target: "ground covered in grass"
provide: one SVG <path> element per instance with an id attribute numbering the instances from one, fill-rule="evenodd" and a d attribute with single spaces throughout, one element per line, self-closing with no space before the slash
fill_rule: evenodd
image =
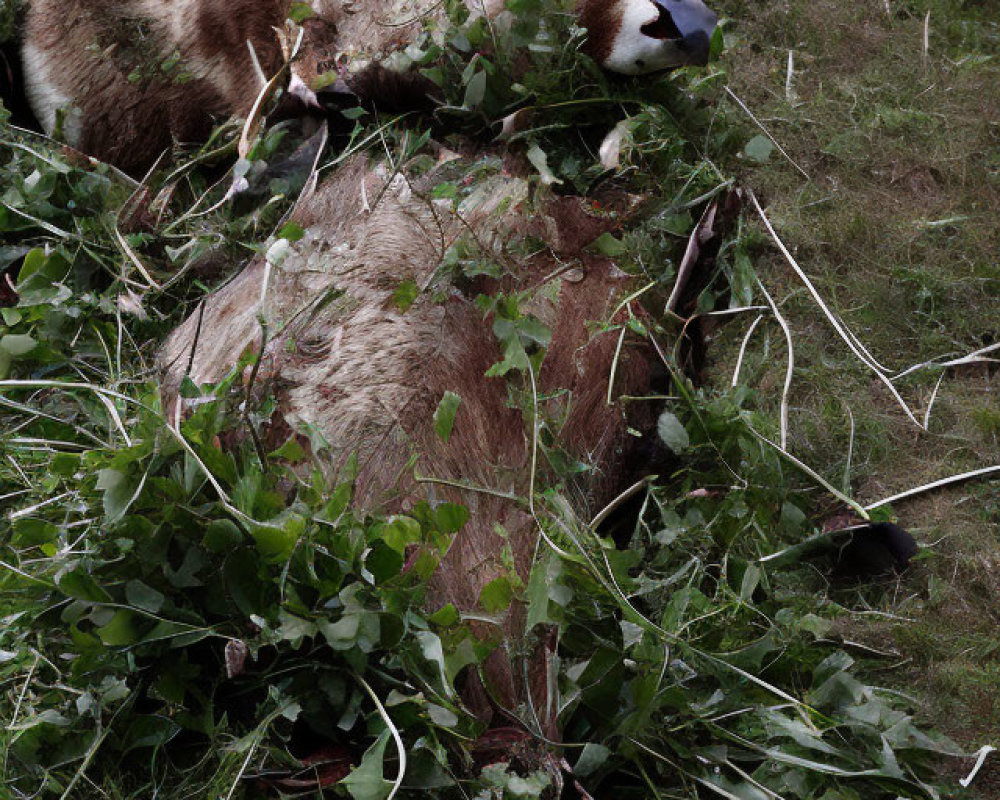
<path id="1" fill-rule="evenodd" d="M 748 165 L 745 181 L 758 191 L 777 230 L 823 296 L 890 375 L 933 359 L 954 359 L 979 351 L 988 358 L 1000 339 L 1000 223 L 1000 14 L 990 3 L 872 2 L 774 3 L 764 10 L 750 4 L 731 4 L 739 42 L 731 48 L 731 86 L 790 157 L 774 152 L 764 166 Z M 999 373 L 990 362 L 915 371 L 895 384 L 926 432 L 912 423 L 886 389 L 835 336 L 781 256 L 768 245 L 754 262 L 765 283 L 780 302 L 793 333 L 799 370 L 790 396 L 789 431 L 792 449 L 827 476 L 848 478 L 860 501 L 869 503 L 943 477 L 1000 463 L 997 419 Z M 883 679 L 920 697 L 924 716 L 969 747 L 993 743 L 998 729 L 997 662 L 997 562 L 1000 551 L 997 484 L 970 483 L 894 504 L 894 511 L 925 547 L 918 565 L 899 584 L 841 599 L 869 606 L 868 620 L 853 618 L 844 630 L 878 649 L 895 651 L 874 668 Z M 760 361 L 759 379 L 779 388 L 783 374 Z M 975 796 L 997 796 L 996 783 Z"/>
<path id="2" fill-rule="evenodd" d="M 1000 781 L 990 759 L 968 788 L 958 785 L 1000 723 L 997 639 L 1000 491 L 989 475 L 881 502 L 934 481 L 1000 464 L 998 376 L 990 359 L 1000 351 L 1000 9 L 958 0 L 719 2 L 727 47 L 708 70 L 685 70 L 659 82 L 610 81 L 575 51 L 579 36 L 558 4 L 517 0 L 521 23 L 500 34 L 453 13 L 446 35 L 408 52 L 441 84 L 448 104 L 434 118 L 361 118 L 320 160 L 325 171 L 354 151 L 418 166 L 440 141 L 457 149 L 488 139 L 522 108 L 508 148 L 532 167 L 531 196 L 625 190 L 644 197 L 639 213 L 593 245 L 635 275 L 644 309 L 626 327 L 658 343 L 666 380 L 657 435 L 672 455 L 657 477 L 597 530 L 570 503 L 575 477 L 592 465 L 566 463 L 548 437 L 558 421 L 542 419 L 537 451 L 550 476 L 527 498 L 546 537 L 528 581 L 513 572 L 482 595 L 476 614 L 425 606 L 424 581 L 468 515 L 461 506 L 421 504 L 390 518 L 351 511 L 351 474 L 329 477 L 292 439 L 266 454 L 255 435 L 272 406 L 248 404 L 239 366 L 220 386 L 183 389 L 204 399 L 182 424 L 165 417 L 152 364 L 163 336 L 252 253 L 302 236 L 284 217 L 305 177 L 266 172 L 298 143 L 296 126 L 279 127 L 259 140 L 238 167 L 255 188 L 230 201 L 237 126 L 223 127 L 203 150 L 184 150 L 141 184 L 41 137 L 0 122 L 0 508 L 1 781 L 11 797 L 440 797 L 805 798 L 998 797 Z M 559 691 L 560 759 L 544 757 L 532 708 L 509 709 L 511 727 L 488 732 L 461 698 L 461 671 L 479 669 L 494 646 L 473 635 L 473 620 L 499 619 L 514 602 L 525 606 L 529 623 L 556 632 L 559 646 L 548 676 Z M 910 528 L 923 548 L 905 576 L 860 582 L 835 575 L 831 557 L 851 510 Z M 690 235 L 707 204 L 737 186 L 744 201 L 677 313 L 665 312 Z M 545 356 L 545 338 L 515 301 L 484 298 L 483 307 L 506 317 L 513 403 Z M 433 190 L 457 203 L 502 166 L 484 157 Z M 448 265 L 459 278 L 497 267 L 486 252 L 461 250 Z"/>

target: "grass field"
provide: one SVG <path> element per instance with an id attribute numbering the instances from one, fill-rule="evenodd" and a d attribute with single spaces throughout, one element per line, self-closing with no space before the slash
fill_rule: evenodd
<path id="1" fill-rule="evenodd" d="M 1000 335 L 1000 169 L 1000 10 L 988 3 L 818 2 L 734 5 L 729 9 L 738 41 L 729 53 L 733 89 L 788 154 L 747 170 L 744 180 L 759 193 L 777 230 L 823 296 L 890 374 L 941 356 L 953 358 L 997 345 Z M 799 375 L 791 393 L 790 439 L 796 452 L 827 475 L 844 475 L 852 422 L 855 432 L 850 479 L 861 502 L 871 502 L 951 475 L 1000 463 L 997 422 L 1000 372 L 989 362 L 915 373 L 899 383 L 900 392 L 927 430 L 918 430 L 887 391 L 835 336 L 783 259 L 766 245 L 755 263 L 761 276 L 781 305 L 792 329 Z M 993 743 L 1000 726 L 997 674 L 997 566 L 1000 555 L 1000 492 L 996 484 L 972 482 L 894 504 L 894 511 L 925 547 L 920 562 L 899 583 L 854 599 L 890 616 L 852 617 L 844 633 L 894 655 L 870 666 L 886 681 L 921 698 L 924 718 L 970 747 Z M 1000 797 L 1000 782 L 985 780 L 974 797 Z M 760 377 L 778 394 L 782 373 L 760 368 Z"/>

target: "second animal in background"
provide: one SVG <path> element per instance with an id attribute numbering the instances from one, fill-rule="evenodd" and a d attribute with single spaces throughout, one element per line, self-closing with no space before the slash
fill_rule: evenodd
<path id="1" fill-rule="evenodd" d="M 202 142 L 220 117 L 248 114 L 265 80 L 278 71 L 291 44 L 280 37 L 292 5 L 289 0 L 33 0 L 26 16 L 22 54 L 27 95 L 34 113 L 47 134 L 59 133 L 70 145 L 132 173 L 144 172 L 173 142 Z M 313 0 L 310 16 L 302 22 L 303 41 L 288 78 L 290 93 L 313 105 L 319 85 L 327 85 L 332 71 L 343 73 L 335 88 L 341 93 L 358 92 L 362 101 L 378 106 L 390 81 L 364 80 L 365 70 L 382 69 L 381 60 L 417 37 L 424 25 L 444 24 L 444 4 L 425 0 L 396 0 L 386 3 Z M 706 62 L 717 16 L 700 0 L 579 0 L 577 10 L 581 24 L 589 30 L 585 49 L 608 71 L 635 75 Z M 471 13 L 497 18 L 508 13 L 497 0 L 466 0 Z M 418 93 L 427 88 L 427 81 L 416 82 Z"/>

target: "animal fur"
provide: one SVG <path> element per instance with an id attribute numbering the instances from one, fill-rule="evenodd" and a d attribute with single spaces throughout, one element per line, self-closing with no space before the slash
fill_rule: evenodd
<path id="1" fill-rule="evenodd" d="M 246 41 L 253 42 L 260 67 L 269 75 L 280 66 L 281 54 L 273 28 L 284 24 L 286 4 L 280 0 L 227 0 L 223 2 L 140 0 L 76 0 L 35 0 L 28 9 L 22 53 L 28 97 L 39 121 L 48 133 L 56 128 L 58 111 L 64 110 L 63 132 L 69 142 L 83 151 L 133 172 L 145 168 L 174 141 L 198 141 L 208 137 L 215 116 L 247 113 L 260 88 Z"/>
<path id="2" fill-rule="evenodd" d="M 171 406 L 188 367 L 195 383 L 219 382 L 246 349 L 260 350 L 260 313 L 265 313 L 269 334 L 255 388 L 276 396 L 275 447 L 290 430 L 315 427 L 330 445 L 316 454 L 334 475 L 352 453 L 359 458 L 354 504 L 363 512 L 396 513 L 419 500 L 460 502 L 472 515 L 432 579 L 429 602 L 433 608 L 450 601 L 465 611 L 476 610 L 482 587 L 506 572 L 499 553 L 509 542 L 518 574 L 526 581 L 537 538 L 537 524 L 523 505 L 501 495 L 526 496 L 530 490 L 532 418 L 508 402 L 508 380 L 484 375 L 503 356 L 489 322 L 473 301 L 478 292 L 525 291 L 534 298 L 526 308 L 550 328 L 553 336 L 537 380 L 542 414 L 553 422 L 553 436 L 571 457 L 592 467 L 568 488 L 578 513 L 586 519 L 618 492 L 630 449 L 627 426 L 652 426 L 652 409 L 641 409 L 628 420 L 621 406 L 605 401 L 619 333 L 595 330 L 594 323 L 610 322 L 620 299 L 635 287 L 610 261 L 580 251 L 582 227 L 590 226 L 589 242 L 614 223 L 587 217 L 578 198 L 532 201 L 526 180 L 496 175 L 453 212 L 449 201 L 431 201 L 424 192 L 442 179 L 436 173 L 413 181 L 356 157 L 335 173 L 295 214 L 306 233 L 279 267 L 270 268 L 259 257 L 171 335 L 162 352 L 164 395 Z M 436 276 L 447 247 L 461 235 L 470 236 L 508 268 L 506 277 L 467 287 Z M 636 343 L 628 343 L 618 360 L 613 396 L 647 392 L 650 354 Z M 511 708 L 524 701 L 523 685 L 507 656 L 500 651 L 488 666 L 487 684 L 500 705 Z M 436 435 L 432 415 L 446 390 L 462 397 L 448 443 Z M 562 252 L 511 260 L 510 248 L 527 235 L 543 236 Z M 392 296 L 404 279 L 427 288 L 404 312 Z M 502 624 L 511 642 L 524 641 L 524 610 L 516 606 Z M 417 483 L 413 470 L 443 484 Z M 497 629 L 483 625 L 483 636 L 496 636 Z"/>
<path id="3" fill-rule="evenodd" d="M 27 13 L 22 54 L 28 98 L 42 127 L 51 134 L 60 124 L 69 144 L 133 173 L 142 171 L 174 142 L 202 141 L 218 118 L 248 113 L 261 88 L 261 75 L 271 77 L 284 61 L 277 31 L 283 27 L 292 0 L 33 0 Z M 382 59 L 410 43 L 427 22 L 443 23 L 444 4 L 433 0 L 312 0 L 314 16 L 302 22 L 305 39 L 291 70 L 290 93 L 312 105 L 320 78 L 346 69 L 349 90 L 389 111 L 420 107 L 431 85 L 414 72 L 405 80 L 379 66 Z M 580 20 L 589 29 L 588 51 L 609 69 L 634 75 L 692 62 L 692 56 L 658 29 L 667 7 L 650 0 L 579 0 Z M 467 0 L 471 13 L 494 17 L 504 12 L 501 0 Z M 695 7 L 699 18 L 714 26 L 714 17 L 699 0 L 669 0 L 673 5 Z"/>

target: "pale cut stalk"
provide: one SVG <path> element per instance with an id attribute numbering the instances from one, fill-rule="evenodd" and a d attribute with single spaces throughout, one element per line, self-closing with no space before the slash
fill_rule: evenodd
<path id="1" fill-rule="evenodd" d="M 613 405 L 613 390 L 617 369 L 626 333 L 627 333 L 627 326 L 623 322 L 616 346 L 610 371 L 608 382 L 608 388 L 606 400 L 606 404 L 609 406 Z"/>
<path id="2" fill-rule="evenodd" d="M 845 467 L 843 482 L 844 492 L 847 493 L 850 489 L 850 476 L 853 458 L 853 454 L 856 428 L 854 415 L 849 405 L 845 402 L 845 406 L 850 422 L 850 435 Z"/>
<path id="3" fill-rule="evenodd" d="M 356 674 L 355 678 L 361 684 L 375 704 L 379 714 L 392 735 L 399 757 L 399 765 L 397 775 L 393 787 L 386 800 L 391 800 L 398 792 L 401 787 L 407 765 L 406 750 L 399 731 L 391 719 L 382 703 L 374 691 L 361 675 Z"/>
<path id="4" fill-rule="evenodd" d="M 788 406 L 788 397 L 794 373 L 794 350 L 793 341 L 790 329 L 785 319 L 778 309 L 772 297 L 758 278 L 758 284 L 771 308 L 772 312 L 779 323 L 785 335 L 788 352 L 786 374 L 780 405 L 780 420 L 781 450 L 787 450 Z"/>
<path id="5" fill-rule="evenodd" d="M 794 77 L 794 51 L 790 49 L 788 55 L 786 74 L 785 93 L 787 103 L 793 103 L 795 99 L 795 93 L 793 85 Z"/>
<path id="6" fill-rule="evenodd" d="M 644 488 L 650 485 L 658 476 L 651 475 L 645 477 L 626 489 L 616 497 L 596 515 L 591 521 L 589 527 L 595 529 L 617 508 L 623 503 Z"/>
<path id="7" fill-rule="evenodd" d="M 769 308 L 765 305 L 752 305 L 748 306 L 741 306 L 732 308 L 706 312 L 694 315 L 696 317 L 706 317 L 729 316 L 751 311 L 763 311 Z"/>
<path id="8" fill-rule="evenodd" d="M 249 112 L 238 142 L 237 150 L 240 158 L 245 158 L 250 150 L 251 143 L 262 124 L 262 105 L 273 93 L 289 68 L 291 60 L 295 58 L 301 45 L 305 30 L 300 28 L 289 58 L 278 70 L 261 88 Z"/>
<path id="9" fill-rule="evenodd" d="M 991 753 L 996 751 L 996 748 L 990 745 L 984 745 L 978 752 L 976 761 L 970 773 L 964 778 L 959 780 L 960 785 L 965 789 L 971 784 L 983 765 L 987 756 Z"/>
<path id="10" fill-rule="evenodd" d="M 995 359 L 986 359 L 982 357 L 1000 350 L 1000 342 L 979 349 L 961 357 L 944 361 L 934 359 L 916 364 L 893 376 L 892 380 L 894 381 L 921 369 L 936 367 L 944 368 L 967 365 L 975 363 L 991 362 Z"/>
<path id="11" fill-rule="evenodd" d="M 680 300 L 681 295 L 687 283 L 690 273 L 699 258 L 696 254 L 700 252 L 700 235 L 706 226 L 712 227 L 718 207 L 717 201 L 713 201 L 706 208 L 689 236 L 685 252 L 680 263 L 673 288 L 666 305 L 668 311 L 676 313 L 676 307 Z"/>
<path id="12" fill-rule="evenodd" d="M 838 316 L 838 321 L 844 329 L 845 332 L 868 360 L 872 364 L 884 373 L 888 374 L 891 371 L 879 361 L 874 356 L 868 348 L 852 330 L 844 324 L 842 319 Z"/>
<path id="13" fill-rule="evenodd" d="M 45 500 L 29 507 L 23 508 L 8 515 L 8 519 L 12 521 L 31 515 L 37 511 L 52 504 L 57 503 L 65 498 L 70 497 L 76 494 L 75 492 L 65 492 Z"/>
<path id="14" fill-rule="evenodd" d="M 114 232 L 120 246 L 128 259 L 135 267 L 146 281 L 149 289 L 158 291 L 162 289 L 161 285 L 153 278 L 142 263 L 138 256 L 122 234 L 116 225 Z"/>
<path id="15" fill-rule="evenodd" d="M 749 189 L 748 194 L 757 212 L 773 240 L 792 268 L 803 282 L 815 301 L 838 334 L 862 363 L 874 372 L 881 382 L 887 387 L 911 421 L 918 427 L 923 428 L 889 378 L 873 363 L 862 352 L 854 343 L 851 336 L 846 333 L 845 328 L 830 310 L 810 280 L 775 231 L 754 192 Z"/>
<path id="16" fill-rule="evenodd" d="M 756 328 L 763 319 L 763 315 L 758 315 L 752 323 L 744 337 L 738 356 L 737 362 L 734 369 L 734 373 L 731 382 L 731 387 L 735 388 L 738 384 L 743 362 L 749 343 Z"/>
<path id="17" fill-rule="evenodd" d="M 268 80 L 261 66 L 254 46 L 251 40 L 247 39 L 246 44 L 248 48 L 253 70 L 258 80 L 258 85 L 262 88 L 267 85 Z"/>
<path id="18" fill-rule="evenodd" d="M 726 92 L 739 106 L 761 130 L 765 135 L 793 167 L 808 180 L 811 182 L 811 177 L 784 149 L 771 133 L 738 96 L 731 90 L 729 86 L 724 87 Z"/>
<path id="19" fill-rule="evenodd" d="M 51 588 L 55 585 L 53 583 L 37 577 L 1 560 L 0 561 L 0 567 L 20 576 L 21 577 L 40 584 L 47 587 Z"/>
<path id="20" fill-rule="evenodd" d="M 929 401 L 924 416 L 923 422 L 925 431 L 929 429 L 929 422 L 933 406 L 935 402 L 941 385 L 946 375 L 946 371 L 942 371 L 936 384 Z"/>
<path id="21" fill-rule="evenodd" d="M 620 302 L 609 317 L 609 324 L 620 312 L 634 300 L 638 298 L 657 285 L 657 281 L 652 281 L 633 293 L 629 295 Z"/>
<path id="22" fill-rule="evenodd" d="M 748 430 L 763 442 L 777 450 L 781 455 L 808 475 L 838 499 L 850 507 L 860 516 L 866 520 L 870 519 L 867 509 L 844 493 L 837 489 L 817 472 L 786 450 L 760 433 L 747 422 L 744 422 Z"/>
<path id="23" fill-rule="evenodd" d="M 0 205 L 7 209 L 13 213 L 30 221 L 34 224 L 61 238 L 68 239 L 74 239 L 79 237 L 39 218 L 30 215 L 0 200 Z"/>
<path id="24" fill-rule="evenodd" d="M 925 67 L 929 57 L 929 43 L 930 29 L 931 11 L 929 8 L 924 19 L 923 32 L 923 45 L 922 58 Z"/>
<path id="25" fill-rule="evenodd" d="M 1000 474 L 1000 465 L 993 466 L 967 472 L 941 479 L 900 493 L 865 506 L 865 510 L 868 511 L 940 488 L 969 480 L 994 474 Z"/>

